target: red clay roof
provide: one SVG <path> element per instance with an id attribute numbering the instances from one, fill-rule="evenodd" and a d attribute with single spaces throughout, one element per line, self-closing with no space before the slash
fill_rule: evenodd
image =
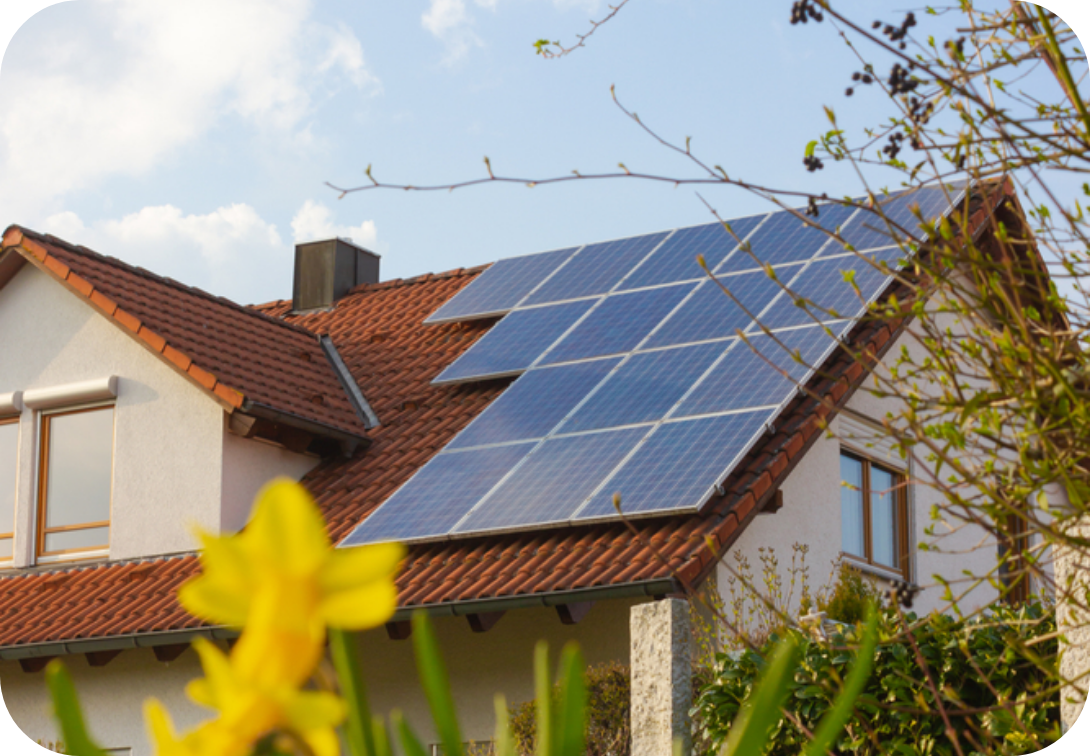
<path id="1" fill-rule="evenodd" d="M 123 330 L 221 403 L 230 412 L 254 404 L 357 437 L 364 435 L 365 429 L 319 344 L 317 334 L 114 259 L 13 225 L 3 235 L 3 251 L 13 250 L 84 299 Z"/>
<path id="2" fill-rule="evenodd" d="M 798 396 L 724 484 L 724 492 L 697 514 L 481 537 L 412 546 L 399 580 L 400 607 L 450 608 L 454 603 L 520 597 L 540 598 L 580 590 L 639 584 L 680 587 L 701 582 L 819 436 L 824 425 L 865 377 L 864 367 L 843 351 L 831 357 L 809 384 L 811 395 Z M 373 444 L 348 459 L 328 459 L 304 479 L 328 518 L 331 535 L 338 541 L 407 479 L 503 390 L 509 380 L 439 387 L 429 381 L 489 329 L 492 321 L 426 326 L 421 321 L 471 281 L 478 271 L 460 271 L 356 288 L 331 311 L 290 317 L 291 321 L 312 331 L 332 334 L 343 357 L 382 422 L 370 434 Z M 195 556 L 132 563 L 63 568 L 0 579 L 0 648 L 196 627 L 173 600 L 177 586 L 199 569 Z M 852 345 L 879 357 L 906 324 L 899 321 L 861 323 L 851 334 Z M 291 305 L 278 301 L 256 308 L 269 315 L 284 316 Z"/>

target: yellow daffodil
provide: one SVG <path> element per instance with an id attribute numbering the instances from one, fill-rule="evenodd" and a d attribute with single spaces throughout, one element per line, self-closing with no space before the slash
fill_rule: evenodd
<path id="1" fill-rule="evenodd" d="M 200 656 L 206 677 L 191 682 L 186 689 L 192 701 L 217 711 L 218 718 L 201 725 L 180 738 L 176 736 L 168 716 L 157 701 L 149 701 L 145 708 L 146 716 L 158 756 L 243 756 L 251 751 L 255 743 L 273 732 L 287 732 L 303 741 L 316 756 L 339 756 L 339 743 L 334 729 L 345 717 L 345 705 L 337 696 L 329 692 L 301 691 L 290 685 L 264 686 L 247 677 L 238 667 L 233 653 L 230 658 L 207 640 L 199 639 L 193 644 Z"/>
<path id="2" fill-rule="evenodd" d="M 270 627 L 303 637 L 317 635 L 324 638 L 324 626 L 355 630 L 378 626 L 388 621 L 396 606 L 396 590 L 393 580 L 405 549 L 398 543 L 333 550 L 320 513 L 303 486 L 284 479 L 269 484 L 258 497 L 252 520 L 242 533 L 228 537 L 201 533 L 203 574 L 180 589 L 179 600 L 188 611 L 203 619 L 236 627 Z"/>

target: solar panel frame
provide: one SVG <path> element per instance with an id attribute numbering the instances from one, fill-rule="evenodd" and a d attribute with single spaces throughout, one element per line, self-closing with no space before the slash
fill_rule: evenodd
<path id="1" fill-rule="evenodd" d="M 782 266 L 807 262 L 820 254 L 834 239 L 819 229 L 805 223 L 786 210 L 769 214 L 768 219 L 746 241 L 752 248 L 750 252 L 740 248 L 713 270 L 716 276 L 760 269 L 765 265 L 771 265 L 778 271 Z M 857 213 L 857 209 L 833 203 L 824 205 L 826 218 L 830 212 L 837 218 L 847 215 L 842 220 L 834 224 L 834 229 L 846 227 Z M 810 240 L 805 251 L 794 253 L 790 251 L 802 240 Z M 825 228 L 820 215 L 812 221 Z"/>
<path id="2" fill-rule="evenodd" d="M 539 359 L 541 355 L 581 321 L 594 306 L 596 300 L 579 300 L 514 311 L 494 326 L 432 381 L 432 385 L 438 385 L 510 376 L 522 373 Z M 540 325 L 538 331 L 529 331 L 537 340 L 527 340 L 527 332 L 519 330 L 523 320 L 537 321 Z"/>
<path id="3" fill-rule="evenodd" d="M 567 522 L 571 516 L 615 470 L 619 461 L 645 436 L 652 426 L 648 425 L 569 435 L 557 435 L 542 441 L 468 513 L 449 532 L 458 536 L 482 532 L 501 532 L 524 529 L 527 525 L 540 526 Z M 556 475 L 556 464 L 552 457 L 560 457 L 565 463 L 562 476 Z M 534 512 L 532 521 L 524 514 Z M 606 440 L 614 443 L 607 447 Z"/>
<path id="4" fill-rule="evenodd" d="M 528 255 L 502 259 L 494 263 L 425 320 L 424 324 L 433 325 L 454 322 L 463 322 L 502 315 L 512 310 L 524 299 L 548 280 L 582 248 L 577 246 Z M 497 279 L 508 279 L 506 287 L 497 290 Z"/>

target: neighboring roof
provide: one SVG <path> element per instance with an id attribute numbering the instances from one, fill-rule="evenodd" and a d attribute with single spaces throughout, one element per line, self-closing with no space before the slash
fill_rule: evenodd
<path id="1" fill-rule="evenodd" d="M 218 401 L 228 411 L 258 412 L 269 409 L 288 423 L 292 418 L 355 437 L 364 437 L 365 429 L 318 340 L 318 334 L 106 256 L 12 225 L 3 236 L 3 252 L 11 251 L 55 279 L 92 306 L 146 348 Z M 0 272 L 0 288 L 14 275 L 16 265 L 8 264 Z"/>
<path id="2" fill-rule="evenodd" d="M 800 394 L 777 419 L 774 430 L 752 449 L 701 513 L 530 532 L 489 535 L 452 541 L 412 545 L 399 579 L 401 614 L 414 607 L 459 614 L 532 604 L 555 604 L 625 595 L 663 595 L 701 582 L 821 434 L 825 424 L 865 378 L 866 370 L 846 353 L 838 351 L 807 384 L 812 396 Z M 328 312 L 289 316 L 290 302 L 271 303 L 256 309 L 335 338 L 344 360 L 382 422 L 370 434 L 372 444 L 349 459 L 327 459 L 304 479 L 327 517 L 332 538 L 340 540 L 502 392 L 512 379 L 433 387 L 429 381 L 487 331 L 495 320 L 424 326 L 422 320 L 472 280 L 479 269 L 358 287 Z M 199 569 L 195 556 L 128 564 L 52 570 L 0 579 L 0 656 L 58 653 L 50 643 L 121 637 L 131 634 L 159 633 L 196 627 L 173 600 L 176 587 Z M 852 347 L 881 357 L 907 322 L 863 322 L 849 334 Z M 136 568 L 145 571 L 135 583 L 125 575 Z"/>

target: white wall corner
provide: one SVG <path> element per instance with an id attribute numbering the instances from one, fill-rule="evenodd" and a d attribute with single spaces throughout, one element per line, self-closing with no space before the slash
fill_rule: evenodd
<path id="1" fill-rule="evenodd" d="M 692 680 L 691 676 L 692 636 L 689 603 L 682 599 L 671 598 L 633 606 L 630 611 L 631 716 L 631 756 L 662 756 L 673 753 L 674 741 L 680 739 L 684 755 L 692 752 L 692 743 L 689 711 L 692 703 Z"/>

